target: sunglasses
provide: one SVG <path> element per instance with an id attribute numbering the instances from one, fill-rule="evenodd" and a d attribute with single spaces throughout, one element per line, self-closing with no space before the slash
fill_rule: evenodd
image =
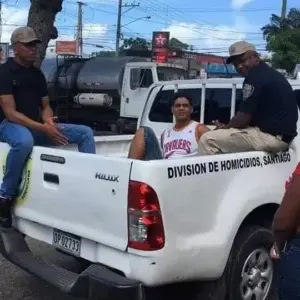
<path id="1" fill-rule="evenodd" d="M 35 47 L 40 43 L 36 41 L 32 41 L 34 42 L 24 43 L 19 42 L 19 44 L 20 44 L 25 47 L 27 48 L 31 48 Z"/>

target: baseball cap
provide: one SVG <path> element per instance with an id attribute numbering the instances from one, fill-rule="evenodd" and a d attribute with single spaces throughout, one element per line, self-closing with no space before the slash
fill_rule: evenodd
<path id="1" fill-rule="evenodd" d="M 41 40 L 37 38 L 37 37 L 33 29 L 33 28 L 25 26 L 24 27 L 20 27 L 14 30 L 11 36 L 11 43 L 12 45 L 18 43 L 18 42 L 22 43 L 26 43 L 35 42 L 41 43 Z"/>
<path id="2" fill-rule="evenodd" d="M 249 51 L 255 51 L 256 53 L 256 47 L 252 44 L 245 41 L 238 41 L 230 46 L 229 49 L 229 56 L 226 61 L 227 65 L 228 64 L 232 63 L 233 58 L 237 56 L 241 55 Z"/>

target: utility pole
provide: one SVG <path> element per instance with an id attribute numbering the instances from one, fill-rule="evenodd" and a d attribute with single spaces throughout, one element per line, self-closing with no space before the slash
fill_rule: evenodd
<path id="1" fill-rule="evenodd" d="M 120 36 L 121 38 L 121 25 L 122 9 L 122 0 L 119 0 L 118 5 L 118 11 L 117 22 L 116 39 L 116 46 L 115 53 L 116 51 L 116 56 L 119 56 Z"/>
<path id="2" fill-rule="evenodd" d="M 122 15 L 135 7 L 140 6 L 140 4 L 136 4 L 132 3 L 133 4 L 127 4 L 123 5 L 123 0 L 119 0 L 118 3 L 118 9 L 117 22 L 116 39 L 116 46 L 115 53 L 116 51 L 116 56 L 119 56 L 119 52 L 121 35 L 121 30 L 122 24 L 121 26 L 122 19 Z M 124 12 L 122 12 L 122 8 L 127 8 L 125 7 L 129 8 Z"/>
<path id="3" fill-rule="evenodd" d="M 81 56 L 83 53 L 83 37 L 82 33 L 83 29 L 82 19 L 83 11 L 82 6 L 85 5 L 83 2 L 79 1 L 77 2 L 78 6 L 78 11 L 77 30 L 76 39 L 78 47 L 78 54 Z"/>
<path id="4" fill-rule="evenodd" d="M 282 5 L 281 14 L 281 18 L 284 19 L 286 18 L 287 4 L 287 0 L 282 0 Z"/>

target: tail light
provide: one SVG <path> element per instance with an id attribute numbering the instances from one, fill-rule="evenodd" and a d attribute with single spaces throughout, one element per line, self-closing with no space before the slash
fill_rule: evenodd
<path id="1" fill-rule="evenodd" d="M 128 195 L 128 247 L 140 250 L 151 251 L 162 249 L 164 247 L 165 241 L 164 231 L 162 218 L 158 198 L 156 192 L 147 184 L 135 181 L 130 181 Z"/>

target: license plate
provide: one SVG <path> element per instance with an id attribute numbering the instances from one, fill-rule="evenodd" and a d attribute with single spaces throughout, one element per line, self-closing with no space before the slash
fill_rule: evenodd
<path id="1" fill-rule="evenodd" d="M 60 249 L 76 256 L 80 256 L 81 244 L 81 238 L 75 235 L 68 233 L 55 229 L 53 231 L 53 245 L 58 248 Z"/>

